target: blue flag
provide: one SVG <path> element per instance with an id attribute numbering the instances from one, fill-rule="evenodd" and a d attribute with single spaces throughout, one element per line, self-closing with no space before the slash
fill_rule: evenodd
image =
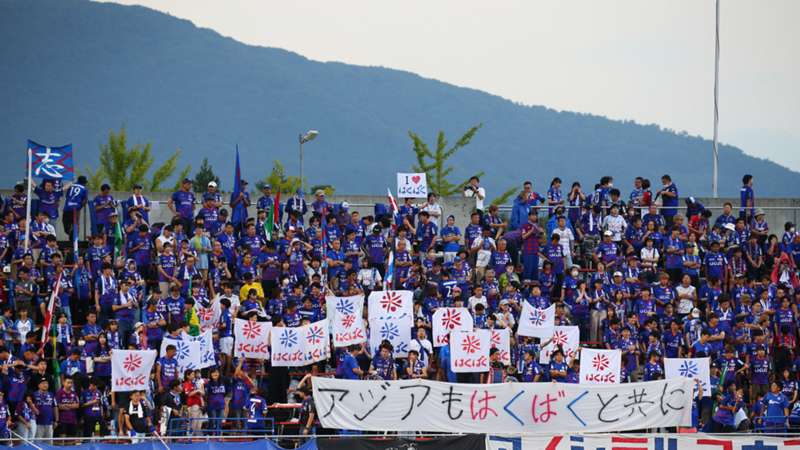
<path id="1" fill-rule="evenodd" d="M 231 197 L 231 202 L 232 202 L 239 197 L 242 188 L 241 183 L 241 176 L 238 145 L 237 143 L 236 150 L 235 172 L 234 177 L 234 188 Z M 234 224 L 238 224 L 242 222 L 244 218 L 243 215 L 244 209 L 242 203 L 238 203 L 235 207 L 232 207 L 231 222 Z"/>
<path id="2" fill-rule="evenodd" d="M 32 176 L 42 179 L 65 180 L 69 181 L 74 179 L 74 169 L 72 144 L 68 144 L 60 147 L 47 147 L 30 140 L 28 140 L 28 147 L 31 151 L 32 163 Z"/>

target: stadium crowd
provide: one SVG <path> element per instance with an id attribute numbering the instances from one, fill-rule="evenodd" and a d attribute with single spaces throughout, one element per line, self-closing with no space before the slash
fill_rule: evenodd
<path id="1" fill-rule="evenodd" d="M 567 190 L 556 177 L 541 195 L 526 181 L 507 215 L 486 201 L 486 193 L 475 176 L 464 188 L 464 196 L 475 198 L 475 209 L 463 231 L 444 213 L 434 193 L 421 203 L 403 198 L 398 206 L 376 205 L 375 214 L 362 217 L 345 203 L 330 204 L 320 190 L 308 201 L 301 190 L 279 203 L 269 185 L 263 186 L 255 217 L 248 217 L 249 192 L 225 200 L 213 181 L 198 195 L 187 178 L 166 205 L 175 216 L 169 223 L 149 223 L 150 202 L 137 184 L 128 198 L 112 198 L 107 184 L 91 199 L 82 176 L 69 185 L 46 179 L 35 188 L 36 207 L 30 224 L 26 223 L 25 184 L 1 202 L 0 257 L 3 261 L 0 332 L 0 433 L 12 431 L 28 439 L 67 436 L 146 434 L 168 418 L 207 419 L 190 422 L 189 431 L 219 433 L 223 425 L 260 431 L 274 404 L 301 403 L 298 425 L 301 433 L 313 433 L 317 425 L 308 373 L 354 379 L 426 378 L 459 382 L 577 382 L 578 364 L 557 351 L 548 365 L 538 364 L 541 341 L 513 334 L 524 302 L 543 308 L 556 304 L 556 325 L 578 325 L 583 345 L 623 350 L 623 382 L 664 378 L 663 357 L 711 357 L 712 396 L 697 399 L 697 427 L 717 431 L 744 429 L 776 431 L 800 425 L 798 331 L 800 236 L 789 222 L 776 234 L 755 204 L 751 176 L 744 175 L 739 209 L 728 203 L 717 217 L 692 197 L 680 198 L 677 186 L 664 174 L 659 188 L 639 177 L 626 197 L 607 175 L 590 190 L 574 182 Z M 368 344 L 332 349 L 332 359 L 297 371 L 233 355 L 233 318 L 253 318 L 280 326 L 299 326 L 325 317 L 325 295 L 350 296 L 387 288 L 414 291 L 414 330 L 408 358 L 394 358 L 391 343 L 370 349 Z M 157 359 L 149 392 L 110 393 L 110 354 L 116 349 L 159 349 L 164 335 L 199 334 L 197 307 L 219 303 L 221 313 L 213 331 L 217 365 L 204 370 L 179 373 L 172 346 Z M 504 366 L 493 353 L 491 370 L 482 374 L 451 373 L 448 348 L 431 346 L 431 317 L 442 306 L 464 306 L 470 310 L 477 328 L 511 328 L 511 365 Z M 76 253 L 70 238 L 59 244 L 53 224 L 58 219 L 71 237 L 84 207 L 92 210 L 92 235 Z M 50 329 L 41 333 L 56 280 L 61 282 Z"/>

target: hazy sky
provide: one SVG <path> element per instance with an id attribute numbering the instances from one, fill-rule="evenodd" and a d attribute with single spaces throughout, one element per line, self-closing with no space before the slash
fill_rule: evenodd
<path id="1" fill-rule="evenodd" d="M 403 69 L 460 86 L 476 88 L 522 103 L 651 123 L 711 138 L 713 127 L 714 0 L 500 0 L 491 2 L 472 0 L 349 0 L 327 1 L 222 0 L 115 0 L 119 3 L 143 5 L 183 18 L 248 44 L 285 48 L 315 60 Z M 742 147 L 749 154 L 768 158 L 800 171 L 800 90 L 795 87 L 800 74 L 800 0 L 721 0 L 720 141 Z"/>

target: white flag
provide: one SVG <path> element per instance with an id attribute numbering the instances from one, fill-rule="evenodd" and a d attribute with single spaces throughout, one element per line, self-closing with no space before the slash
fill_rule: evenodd
<path id="1" fill-rule="evenodd" d="M 221 315 L 221 307 L 218 299 L 216 299 L 207 307 L 205 307 L 196 302 L 196 310 L 198 317 L 201 331 L 212 330 L 216 328 L 219 322 Z"/>
<path id="2" fill-rule="evenodd" d="M 234 356 L 243 356 L 247 358 L 262 359 L 270 359 L 269 342 L 269 335 L 273 325 L 269 322 L 253 322 L 236 318 L 234 325 L 234 333 L 235 339 Z"/>
<path id="3" fill-rule="evenodd" d="M 332 325 L 333 343 L 335 347 L 346 347 L 353 344 L 357 344 L 366 341 L 367 336 L 364 324 L 363 315 L 364 296 L 336 297 L 330 296 L 326 298 L 327 316 Z"/>
<path id="4" fill-rule="evenodd" d="M 450 347 L 451 359 L 450 363 L 452 372 L 487 372 L 489 369 L 489 355 L 491 336 L 490 331 L 485 329 L 479 329 L 468 332 L 456 331 L 451 332 Z"/>
<path id="5" fill-rule="evenodd" d="M 506 328 L 502 328 L 500 329 L 491 329 L 491 335 L 490 340 L 491 348 L 496 348 L 499 350 L 500 360 L 506 366 L 511 364 L 510 343 L 510 329 Z"/>
<path id="6" fill-rule="evenodd" d="M 117 392 L 140 390 L 145 390 L 149 391 L 150 385 L 150 374 L 156 358 L 156 350 L 120 350 L 116 349 L 111 353 L 112 361 L 112 391 Z"/>
<path id="7" fill-rule="evenodd" d="M 178 369 L 181 374 L 188 369 L 199 369 L 201 364 L 202 357 L 201 352 L 201 343 L 193 339 L 184 339 L 183 337 L 189 335 L 183 335 L 177 339 L 166 336 L 162 340 L 160 352 L 162 356 L 166 355 L 166 349 L 168 345 L 174 345 L 176 349 L 176 353 L 175 358 L 178 364 Z"/>
<path id="8" fill-rule="evenodd" d="M 549 364 L 551 355 L 557 348 L 561 348 L 565 355 L 565 359 L 568 364 L 576 357 L 579 350 L 580 340 L 580 330 L 578 326 L 555 326 L 549 343 L 540 350 L 539 361 L 542 364 Z"/>
<path id="9" fill-rule="evenodd" d="M 433 324 L 433 346 L 436 347 L 447 345 L 450 332 L 455 330 L 460 331 L 472 331 L 473 327 L 473 319 L 468 309 L 463 307 L 457 308 L 447 308 L 443 307 L 437 309 L 432 318 Z"/>
<path id="10" fill-rule="evenodd" d="M 271 362 L 273 366 L 283 366 L 296 367 L 305 366 L 329 358 L 329 342 L 328 321 L 325 319 L 305 326 L 297 327 L 287 327 L 273 328 L 271 335 L 271 345 L 272 349 Z"/>
<path id="11" fill-rule="evenodd" d="M 200 343 L 200 364 L 199 368 L 201 369 L 216 366 L 216 361 L 215 352 L 213 344 L 213 333 L 211 329 L 207 329 L 202 333 L 199 336 L 190 338 Z"/>
<path id="12" fill-rule="evenodd" d="M 383 339 L 389 341 L 393 348 L 393 357 L 407 357 L 408 353 L 409 345 L 411 341 L 411 327 L 406 323 L 404 319 L 377 319 L 369 321 L 369 345 L 372 353 L 376 353 Z"/>
<path id="13" fill-rule="evenodd" d="M 369 321 L 380 319 L 392 319 L 401 320 L 408 324 L 409 327 L 413 326 L 413 291 L 374 291 L 370 293 L 368 308 Z"/>
<path id="14" fill-rule="evenodd" d="M 620 384 L 621 360 L 621 352 L 619 349 L 609 350 L 601 350 L 585 348 L 581 348 L 580 353 L 580 384 Z"/>
<path id="15" fill-rule="evenodd" d="M 533 307 L 529 302 L 525 301 L 522 310 L 519 320 L 517 334 L 521 336 L 537 337 L 541 339 L 546 339 L 553 335 L 554 329 L 555 305 L 552 305 L 546 309 L 538 309 Z"/>
<path id="16" fill-rule="evenodd" d="M 670 379 L 682 377 L 689 378 L 695 380 L 699 380 L 703 388 L 703 397 L 711 396 L 710 371 L 710 360 L 707 356 L 703 358 L 664 358 L 665 378 Z"/>

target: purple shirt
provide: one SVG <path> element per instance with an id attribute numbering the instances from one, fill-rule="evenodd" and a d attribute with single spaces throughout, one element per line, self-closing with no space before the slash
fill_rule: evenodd
<path id="1" fill-rule="evenodd" d="M 54 395 L 50 392 L 37 390 L 33 395 L 33 401 L 40 413 L 36 417 L 36 421 L 38 425 L 52 425 L 54 421 L 54 414 L 56 403 Z"/>
<path id="2" fill-rule="evenodd" d="M 175 209 L 182 219 L 193 219 L 194 210 L 195 196 L 193 192 L 180 190 L 173 193 L 171 197 L 174 204 Z"/>
<path id="3" fill-rule="evenodd" d="M 78 404 L 78 397 L 74 390 L 67 391 L 62 388 L 56 395 L 56 400 L 59 405 Z M 59 423 L 68 424 L 77 424 L 77 409 L 73 409 L 69 410 L 59 410 Z"/>

